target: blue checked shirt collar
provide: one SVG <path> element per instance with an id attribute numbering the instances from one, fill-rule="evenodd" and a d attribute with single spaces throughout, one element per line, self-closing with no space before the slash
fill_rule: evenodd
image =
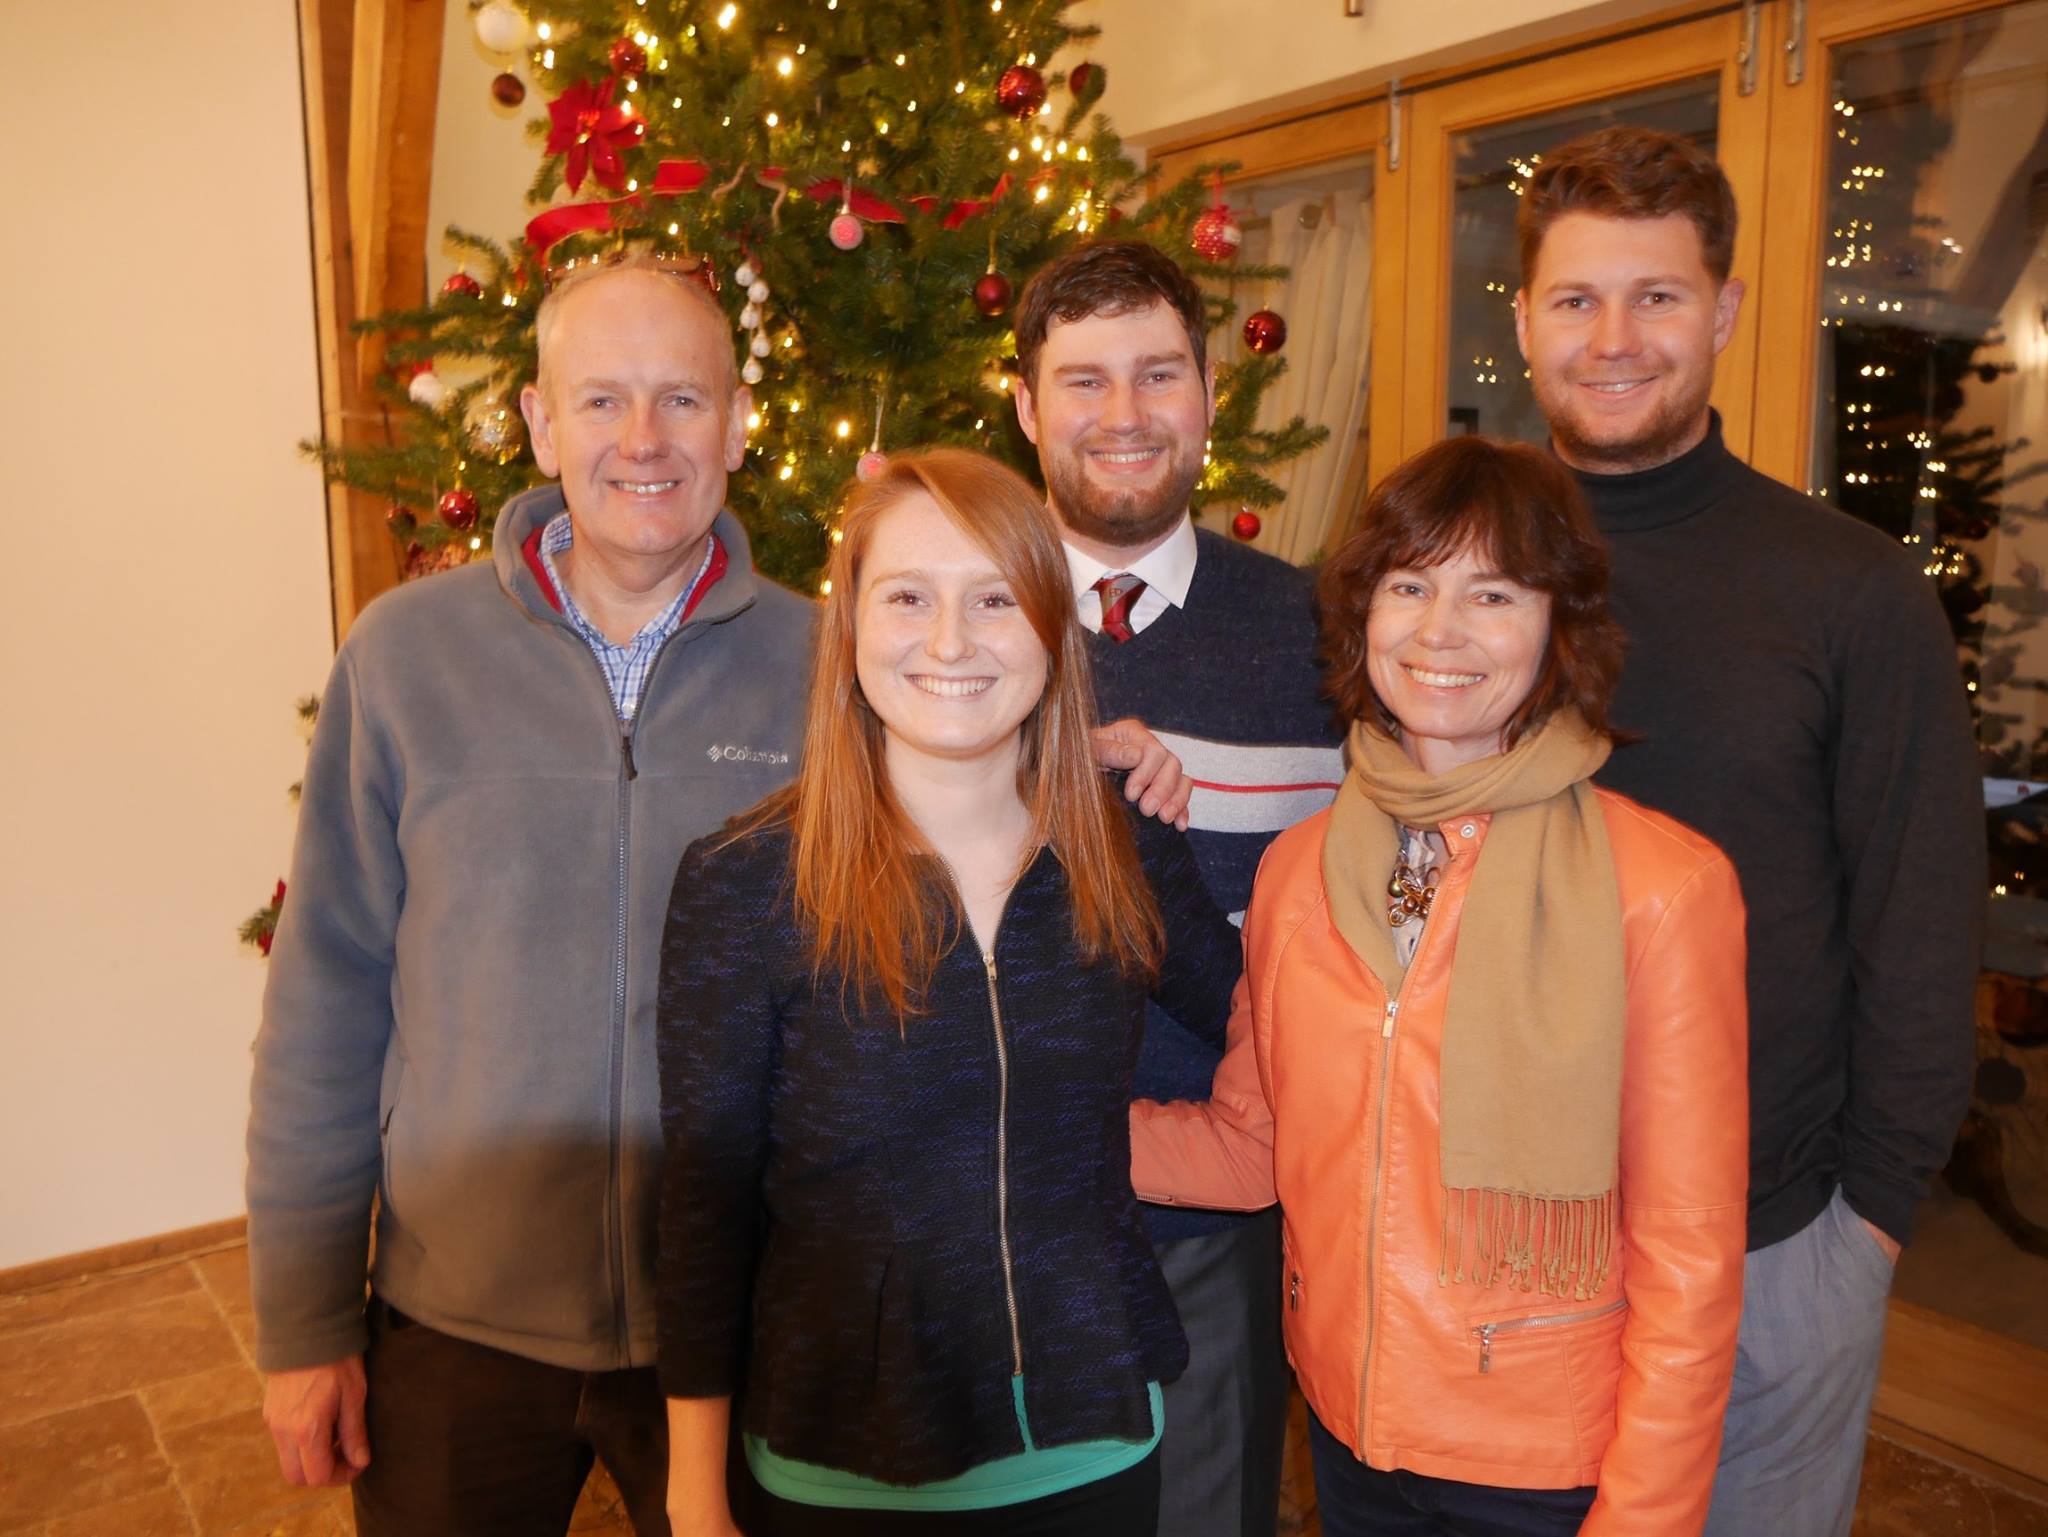
<path id="1" fill-rule="evenodd" d="M 632 720 L 656 655 L 675 631 L 712 562 L 713 541 L 707 538 L 704 557 L 697 571 L 669 605 L 624 645 L 615 644 L 590 622 L 577 605 L 556 564 L 556 557 L 574 542 L 571 516 L 566 510 L 550 520 L 543 529 L 539 547 L 541 561 L 561 603 L 562 612 L 591 649 L 602 670 L 621 721 Z"/>

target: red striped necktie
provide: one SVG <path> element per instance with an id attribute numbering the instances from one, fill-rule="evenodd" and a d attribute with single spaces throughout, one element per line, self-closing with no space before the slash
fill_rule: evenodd
<path id="1" fill-rule="evenodd" d="M 1119 643 L 1129 641 L 1135 633 L 1128 620 L 1137 599 L 1147 586 L 1143 579 L 1129 573 L 1104 575 L 1092 585 L 1100 600 L 1102 609 L 1101 630 Z"/>

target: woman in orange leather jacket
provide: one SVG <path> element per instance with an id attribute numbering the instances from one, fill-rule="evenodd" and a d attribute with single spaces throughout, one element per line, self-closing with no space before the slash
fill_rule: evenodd
<path id="1" fill-rule="evenodd" d="M 1468 437 L 1443 441 L 1396 470 L 1373 494 L 1360 530 L 1327 565 L 1320 582 L 1331 691 L 1354 723 L 1346 782 L 1332 808 L 1280 835 L 1265 856 L 1244 928 L 1247 962 L 1211 1101 L 1133 1106 L 1134 1185 L 1143 1200 L 1283 1212 L 1285 1341 L 1309 1407 L 1319 1509 L 1328 1537 L 1387 1532 L 1679 1537 L 1703 1526 L 1737 1343 L 1748 1168 L 1743 908 L 1733 867 L 1715 846 L 1678 823 L 1590 783 L 1614 741 L 1605 723 L 1622 645 L 1606 603 L 1606 557 L 1568 471 L 1541 450 Z"/>

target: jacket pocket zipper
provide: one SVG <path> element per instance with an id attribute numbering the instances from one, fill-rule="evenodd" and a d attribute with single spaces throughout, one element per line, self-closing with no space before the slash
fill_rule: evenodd
<path id="1" fill-rule="evenodd" d="M 1598 1308 L 1557 1315 L 1521 1318 L 1491 1322 L 1474 1327 L 1471 1332 L 1480 1340 L 1479 1373 L 1489 1373 L 1493 1340 L 1496 1334 L 1581 1323 L 1609 1315 L 1626 1307 L 1626 1299 L 1618 1299 Z"/>

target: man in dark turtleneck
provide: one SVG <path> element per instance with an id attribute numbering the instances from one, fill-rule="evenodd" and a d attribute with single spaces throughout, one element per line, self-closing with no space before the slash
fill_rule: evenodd
<path id="1" fill-rule="evenodd" d="M 1619 126 L 1579 139 L 1542 162 L 1519 208 L 1518 336 L 1557 454 L 1575 470 L 1614 553 L 1613 602 L 1631 645 L 1613 716 L 1638 740 L 1617 750 L 1601 780 L 1713 837 L 1738 865 L 1748 908 L 1752 1174 L 1742 1334 L 1708 1533 L 1810 1537 L 1849 1531 L 1892 1270 L 1930 1176 L 1944 1162 L 1969 1094 L 1972 997 L 1986 880 L 1981 791 L 1954 645 L 1929 583 L 1894 540 L 1752 471 L 1728 452 L 1709 402 L 1715 358 L 1733 334 L 1744 285 L 1729 275 L 1735 227 L 1733 194 L 1715 162 L 1681 137 Z"/>

